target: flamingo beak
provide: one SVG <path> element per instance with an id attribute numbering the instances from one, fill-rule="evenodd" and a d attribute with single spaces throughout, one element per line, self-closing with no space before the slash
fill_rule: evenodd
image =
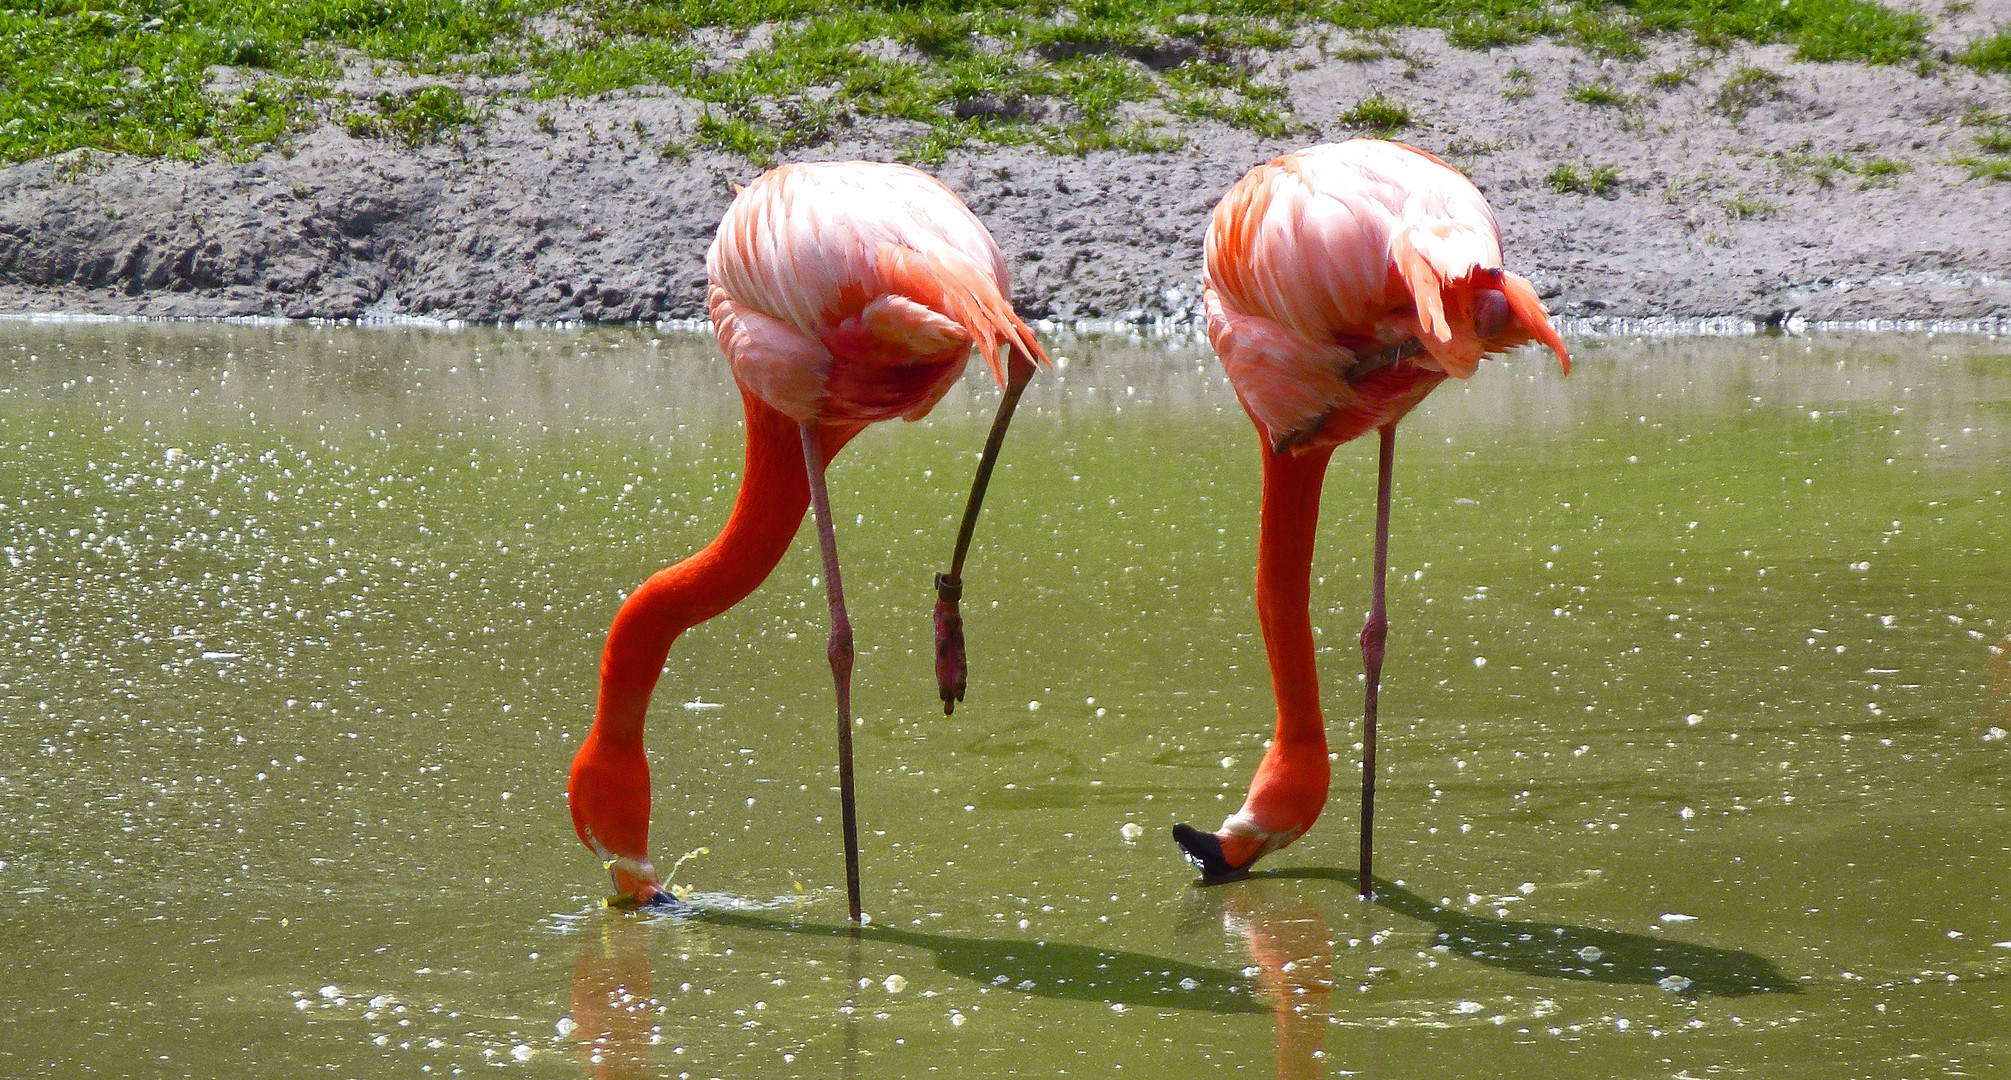
<path id="1" fill-rule="evenodd" d="M 610 874 L 617 896 L 610 899 L 611 906 L 618 902 L 622 906 L 641 906 L 650 904 L 658 897 L 670 896 L 662 888 L 656 872 L 649 859 L 615 855 L 598 842 L 587 829 L 586 839 L 589 845 L 603 861 L 603 866 Z"/>

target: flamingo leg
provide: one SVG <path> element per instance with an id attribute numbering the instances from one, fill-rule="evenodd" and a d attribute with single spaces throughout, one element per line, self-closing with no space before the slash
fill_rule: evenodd
<path id="1" fill-rule="evenodd" d="M 1008 361 L 1008 374 L 1003 396 L 981 456 L 959 530 L 950 571 L 935 576 L 938 601 L 934 610 L 935 650 L 940 695 L 946 716 L 952 714 L 955 703 L 964 699 L 968 673 L 959 605 L 962 586 L 961 575 L 991 474 L 1020 397 L 1032 377 L 1033 365 L 1014 354 Z"/>
<path id="2" fill-rule="evenodd" d="M 844 841 L 849 917 L 854 924 L 861 922 L 862 913 L 852 745 L 852 718 L 850 684 L 854 658 L 853 636 L 843 594 L 834 525 L 826 485 L 825 464 L 815 424 L 802 424 L 801 429 L 803 450 L 823 561 L 832 628 L 826 651 L 833 673 L 838 719 L 838 743 L 842 825 Z"/>
<path id="3" fill-rule="evenodd" d="M 1372 608 L 1359 637 L 1365 671 L 1365 695 L 1360 836 L 1359 893 L 1363 900 L 1374 899 L 1372 868 L 1373 847 L 1372 836 L 1374 806 L 1378 692 L 1387 635 L 1386 587 L 1395 429 L 1394 423 L 1380 428 L 1377 504 Z"/>

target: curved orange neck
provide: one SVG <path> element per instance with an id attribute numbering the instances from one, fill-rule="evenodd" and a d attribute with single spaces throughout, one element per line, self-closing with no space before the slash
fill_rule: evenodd
<path id="1" fill-rule="evenodd" d="M 579 838 L 605 856 L 646 859 L 650 795 L 648 766 L 641 746 L 649 701 L 674 641 L 686 630 L 735 606 L 766 579 L 791 545 L 808 506 L 809 491 L 799 425 L 743 389 L 747 435 L 746 465 L 734 508 L 722 532 L 701 551 L 653 575 L 627 598 L 613 621 L 602 656 L 599 695 L 592 729 L 575 757 L 568 791 Z M 823 454 L 827 462 L 859 429 L 850 426 L 823 430 Z"/>
<path id="2" fill-rule="evenodd" d="M 1316 447 L 1297 452 L 1275 453 L 1266 447 L 1258 559 L 1256 599 L 1277 708 L 1275 735 L 1257 770 L 1243 807 L 1224 825 L 1223 857 L 1241 867 L 1294 839 L 1313 824 L 1327 801 L 1330 777 L 1309 607 L 1311 566 L 1318 516 L 1319 494 L 1332 447 Z"/>
<path id="3" fill-rule="evenodd" d="M 1333 447 L 1316 447 L 1297 454 L 1265 452 L 1256 598 L 1278 712 L 1275 744 L 1316 745 L 1322 763 L 1325 758 L 1325 736 L 1310 614 L 1310 579 L 1319 512 L 1320 493 Z"/>

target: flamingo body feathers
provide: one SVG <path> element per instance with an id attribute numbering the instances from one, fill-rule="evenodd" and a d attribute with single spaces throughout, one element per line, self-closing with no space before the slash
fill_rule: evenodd
<path id="1" fill-rule="evenodd" d="M 1288 154 L 1250 171 L 1218 204 L 1207 236 L 1204 293 L 1210 336 L 1241 401 L 1277 446 L 1335 445 L 1400 418 L 1446 376 L 1470 377 L 1482 354 L 1537 340 L 1553 349 L 1568 368 L 1568 357 L 1527 281 L 1503 271 L 1498 225 L 1483 196 L 1465 177 L 1435 157 L 1402 144 L 1358 139 Z M 1352 369 L 1363 356 L 1415 339 L 1426 351 L 1411 361 L 1350 381 Z"/>
<path id="2" fill-rule="evenodd" d="M 1012 308 L 1004 258 L 987 230 L 953 193 L 933 178 L 907 166 L 868 162 L 791 164 L 771 171 L 740 191 L 726 213 L 707 256 L 708 307 L 720 344 L 742 385 L 794 420 L 863 424 L 899 416 L 918 419 L 954 384 L 973 345 L 1003 383 L 1005 348 L 1032 363 L 1046 363 L 1045 352 Z"/>

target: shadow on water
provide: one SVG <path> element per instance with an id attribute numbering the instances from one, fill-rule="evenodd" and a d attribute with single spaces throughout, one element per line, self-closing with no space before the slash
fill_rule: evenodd
<path id="1" fill-rule="evenodd" d="M 1798 994 L 1801 989 L 1769 960 L 1753 954 L 1637 934 L 1543 922 L 1498 919 L 1461 912 L 1437 905 L 1384 879 L 1376 879 L 1375 902 L 1393 912 L 1437 927 L 1436 944 L 1476 962 L 1536 977 L 1620 984 L 1663 984 L 1686 996 L 1704 995 L 1734 997 L 1769 993 Z M 1358 886 L 1358 873 L 1329 868 L 1285 868 L 1251 874 L 1252 879 L 1325 879 Z"/>
<path id="2" fill-rule="evenodd" d="M 1162 957 L 1053 942 L 963 937 L 868 925 L 857 930 L 859 940 L 925 950 L 932 953 L 938 970 L 1003 990 L 1051 998 L 1227 1013 L 1262 1013 L 1268 1010 L 1253 998 L 1240 973 Z M 776 920 L 740 912 L 719 912 L 700 909 L 691 915 L 710 925 L 842 939 L 854 932 L 850 927 Z"/>

